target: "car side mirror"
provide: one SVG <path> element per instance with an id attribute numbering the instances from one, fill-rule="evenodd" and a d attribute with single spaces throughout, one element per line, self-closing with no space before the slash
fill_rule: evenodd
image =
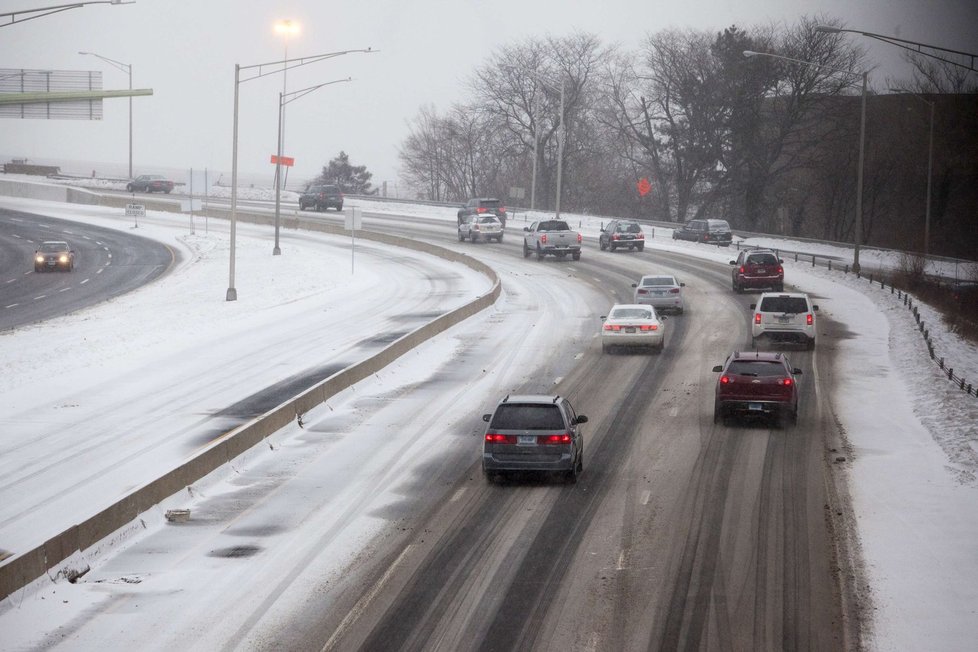
<path id="1" fill-rule="evenodd" d="M 779 263 L 783 264 L 784 262 L 785 261 L 781 258 L 778 259 Z"/>
<path id="2" fill-rule="evenodd" d="M 750 305 L 750 309 L 753 310 L 755 310 L 757 304 L 755 303 L 751 303 Z"/>
<path id="3" fill-rule="evenodd" d="M 530 227 L 528 226 L 523 228 L 524 231 L 528 232 L 530 231 Z"/>
<path id="4" fill-rule="evenodd" d="M 632 289 L 633 288 L 637 288 L 638 287 L 637 283 L 635 283 L 631 284 Z"/>
<path id="5" fill-rule="evenodd" d="M 682 282 L 678 285 L 680 285 L 680 287 L 685 287 L 686 285 L 686 284 Z"/>
<path id="6" fill-rule="evenodd" d="M 819 307 L 817 304 L 813 304 L 813 311 L 819 311 Z"/>
<path id="7" fill-rule="evenodd" d="M 729 260 L 729 265 L 735 265 L 737 264 L 735 260 L 731 260 L 730 262 Z"/>
<path id="8" fill-rule="evenodd" d="M 579 415 L 575 418 L 574 423 L 574 425 L 588 422 L 588 417 L 585 415 Z"/>
<path id="9" fill-rule="evenodd" d="M 607 318 L 607 316 L 601 316 L 600 319 L 601 321 L 605 321 Z"/>
<path id="10" fill-rule="evenodd" d="M 794 375 L 798 375 L 802 374 L 802 370 L 799 368 L 793 368 L 792 370 L 792 374 Z"/>
<path id="11" fill-rule="evenodd" d="M 482 416 L 482 420 L 485 422 L 489 422 L 491 418 L 491 414 L 485 414 Z"/>
<path id="12" fill-rule="evenodd" d="M 722 372 L 723 368 L 722 365 L 717 365 L 712 368 L 713 372 Z"/>

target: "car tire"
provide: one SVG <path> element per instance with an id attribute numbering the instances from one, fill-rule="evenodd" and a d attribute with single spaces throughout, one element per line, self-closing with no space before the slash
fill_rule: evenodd
<path id="1" fill-rule="evenodd" d="M 539 245 L 537 245 L 536 248 L 536 258 L 539 262 L 540 261 L 544 259 L 545 255 Z"/>
<path id="2" fill-rule="evenodd" d="M 575 484 L 578 478 L 579 472 L 578 464 L 577 463 L 569 470 L 564 473 L 564 479 L 565 483 L 570 484 Z"/>
<path id="3" fill-rule="evenodd" d="M 37 273 L 42 273 L 44 270 L 44 268 L 42 267 L 35 266 L 34 270 L 36 274 Z"/>
<path id="4" fill-rule="evenodd" d="M 774 292 L 783 292 L 784 288 L 783 283 L 780 283 L 775 286 Z"/>
<path id="5" fill-rule="evenodd" d="M 722 413 L 720 409 L 718 404 L 715 403 L 714 409 L 713 420 L 714 424 L 719 423 L 722 419 Z"/>
<path id="6" fill-rule="evenodd" d="M 611 252 L 615 252 L 617 248 L 617 246 L 616 245 L 612 243 L 613 244 L 609 244 L 609 248 Z"/>
<path id="7" fill-rule="evenodd" d="M 524 239 L 523 248 L 523 255 L 524 259 L 529 257 L 531 252 Z"/>
<path id="8" fill-rule="evenodd" d="M 816 341 L 814 337 L 810 338 L 809 337 L 807 341 L 806 342 L 806 349 L 809 350 L 814 350 L 815 348 L 815 343 Z"/>
<path id="9" fill-rule="evenodd" d="M 168 189 L 164 191 L 166 195 L 167 194 L 170 194 L 171 190 L 169 189 Z"/>
<path id="10" fill-rule="evenodd" d="M 501 243 L 503 240 L 503 235 L 499 235 L 496 239 L 497 243 Z"/>
<path id="11" fill-rule="evenodd" d="M 605 251 L 607 249 L 607 245 L 603 242 L 605 241 L 599 239 L 599 248 L 601 251 Z"/>
<path id="12" fill-rule="evenodd" d="M 644 244 L 641 244 L 636 246 L 636 251 L 641 252 L 644 250 Z"/>
<path id="13" fill-rule="evenodd" d="M 752 349 L 756 350 L 757 348 L 757 338 L 752 336 L 751 341 L 751 345 Z"/>
<path id="14" fill-rule="evenodd" d="M 465 236 L 460 230 L 458 233 L 458 239 L 460 242 L 464 242 L 465 240 Z"/>
<path id="15" fill-rule="evenodd" d="M 575 261 L 579 261 L 581 257 L 581 253 L 580 252 L 576 252 L 572 254 L 572 259 Z"/>

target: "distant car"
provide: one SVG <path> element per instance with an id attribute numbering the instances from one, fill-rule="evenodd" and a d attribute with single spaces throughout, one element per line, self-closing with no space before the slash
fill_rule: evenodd
<path id="1" fill-rule="evenodd" d="M 634 289 L 633 303 L 653 306 L 659 313 L 671 311 L 682 315 L 684 311 L 684 302 L 682 288 L 686 286 L 673 275 L 646 275 L 641 278 L 638 283 L 631 284 Z"/>
<path id="2" fill-rule="evenodd" d="M 174 182 L 161 175 L 151 175 L 142 175 L 138 176 L 127 184 L 127 191 L 132 192 L 144 192 L 148 193 L 161 192 L 168 194 L 174 189 Z"/>
<path id="3" fill-rule="evenodd" d="M 612 220 L 602 229 L 599 235 L 599 247 L 601 251 L 608 249 L 612 252 L 619 248 L 626 248 L 630 250 L 643 251 L 645 242 L 644 233 L 639 223 L 631 220 Z"/>
<path id="4" fill-rule="evenodd" d="M 694 219 L 673 230 L 673 239 L 687 240 L 720 246 L 729 246 L 732 241 L 732 234 L 729 224 L 726 220 L 714 219 Z"/>
<path id="5" fill-rule="evenodd" d="M 782 424 L 797 422 L 798 408 L 798 389 L 794 377 L 802 373 L 801 369 L 792 367 L 782 352 L 733 352 L 723 364 L 715 366 L 712 371 L 721 373 L 717 380 L 715 391 L 714 422 L 723 421 L 726 425 L 732 418 L 775 418 Z"/>
<path id="6" fill-rule="evenodd" d="M 510 395 L 501 400 L 492 414 L 484 414 L 482 419 L 488 423 L 484 438 L 482 469 L 488 481 L 494 477 L 517 472 L 560 472 L 568 482 L 575 482 L 583 469 L 584 440 L 579 425 L 588 422 L 586 415 L 578 415 L 567 399 L 561 396 L 545 395 Z"/>
<path id="7" fill-rule="evenodd" d="M 779 342 L 793 342 L 802 344 L 808 349 L 814 349 L 816 342 L 816 314 L 819 306 L 812 303 L 807 293 L 763 293 L 757 303 L 749 305 L 753 311 L 751 325 L 752 343 L 756 346 L 758 339 L 766 339 Z"/>
<path id="8" fill-rule="evenodd" d="M 75 256 L 74 252 L 70 247 L 68 243 L 64 241 L 45 241 L 40 244 L 34 255 L 34 272 L 42 272 L 52 270 L 57 270 L 70 272 L 73 271 Z"/>
<path id="9" fill-rule="evenodd" d="M 458 227 L 458 238 L 460 242 L 468 239 L 473 242 L 482 241 L 487 242 L 494 240 L 502 243 L 504 231 L 501 222 L 493 215 L 466 216 Z"/>
<path id="10" fill-rule="evenodd" d="M 504 228 L 506 224 L 508 215 L 506 208 L 501 200 L 494 198 L 471 198 L 457 210 L 458 224 L 461 224 L 464 217 L 475 215 L 493 214 L 498 218 Z"/>
<path id="11" fill-rule="evenodd" d="M 317 211 L 323 212 L 329 208 L 333 208 L 341 212 L 343 208 L 344 196 L 338 185 L 314 185 L 308 186 L 304 192 L 300 195 L 299 202 L 300 211 L 308 208 L 312 208 Z"/>
<path id="12" fill-rule="evenodd" d="M 545 256 L 551 255 L 563 260 L 569 253 L 574 261 L 580 260 L 582 248 L 583 237 L 580 232 L 572 230 L 565 220 L 552 219 L 537 221 L 524 228 L 523 245 L 522 249 L 524 258 L 528 257 L 534 252 L 538 260 L 542 260 Z"/>
<path id="13" fill-rule="evenodd" d="M 769 249 L 756 248 L 741 251 L 736 260 L 728 261 L 734 267 L 731 274 L 731 281 L 732 289 L 738 293 L 743 293 L 747 289 L 771 289 L 778 292 L 783 291 L 784 270 L 783 265 L 783 259 L 779 258 L 776 252 Z"/>
<path id="14" fill-rule="evenodd" d="M 659 319 L 653 306 L 636 304 L 615 304 L 606 316 L 602 316 L 603 323 L 601 332 L 602 352 L 611 352 L 620 347 L 646 347 L 658 352 L 663 351 L 665 324 Z"/>

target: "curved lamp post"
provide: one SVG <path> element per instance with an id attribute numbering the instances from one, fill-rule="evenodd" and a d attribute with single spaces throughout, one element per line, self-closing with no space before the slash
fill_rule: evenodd
<path id="1" fill-rule="evenodd" d="M 862 241 L 862 202 L 865 149 L 866 105 L 868 72 L 864 71 L 860 73 L 808 61 L 775 54 L 745 50 L 742 55 L 749 58 L 760 56 L 783 60 L 802 65 L 825 69 L 852 76 L 862 76 L 861 112 L 860 123 L 859 158 L 857 176 L 857 189 L 855 223 L 854 252 L 852 270 L 858 274 L 860 270 L 859 258 Z"/>
<path id="2" fill-rule="evenodd" d="M 843 33 L 854 33 L 886 43 L 929 57 L 942 61 L 949 64 L 965 68 L 972 71 L 976 71 L 975 64 L 978 55 L 971 53 L 941 47 L 918 42 L 855 29 L 848 29 L 825 25 L 815 25 L 814 32 L 834 34 Z M 921 48 L 926 48 L 970 58 L 970 64 L 966 65 L 922 50 Z"/>
<path id="3" fill-rule="evenodd" d="M 288 93 L 279 93 L 279 118 L 280 124 L 278 146 L 277 150 L 276 179 L 280 179 L 280 173 L 282 154 L 284 129 L 281 125 L 283 118 L 285 105 L 321 88 L 332 84 L 353 81 L 349 77 L 316 85 Z M 281 255 L 279 243 L 280 223 L 280 206 L 281 184 L 277 182 L 276 187 L 275 212 L 275 235 L 273 255 Z"/>
<path id="4" fill-rule="evenodd" d="M 127 73 L 129 84 L 129 90 L 132 90 L 132 65 L 120 62 L 115 60 L 95 53 L 83 51 L 79 51 L 78 54 L 94 56 L 112 65 L 121 71 Z M 128 169 L 128 177 L 131 181 L 133 177 L 133 149 L 132 145 L 133 139 L 133 125 L 132 102 L 131 95 L 128 100 L 129 104 L 129 146 Z"/>

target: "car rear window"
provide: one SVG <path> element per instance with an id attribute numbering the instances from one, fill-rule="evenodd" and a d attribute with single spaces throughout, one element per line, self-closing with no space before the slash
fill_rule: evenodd
<path id="1" fill-rule="evenodd" d="M 620 308 L 612 311 L 609 316 L 610 319 L 650 319 L 652 316 L 652 311 L 645 308 Z"/>
<path id="2" fill-rule="evenodd" d="M 793 313 L 795 314 L 808 312 L 808 301 L 802 297 L 785 297 L 777 296 L 775 297 L 766 297 L 762 298 L 759 309 L 762 312 Z"/>
<path id="3" fill-rule="evenodd" d="M 645 277 L 642 281 L 642 286 L 648 287 L 653 286 L 671 286 L 675 285 L 674 277 Z"/>
<path id="4" fill-rule="evenodd" d="M 490 422 L 490 427 L 499 430 L 559 430 L 564 429 L 564 423 L 557 405 L 537 404 L 520 404 L 507 403 L 498 406 Z"/>
<path id="5" fill-rule="evenodd" d="M 729 223 L 724 220 L 711 220 L 707 222 L 709 231 L 730 231 Z"/>
<path id="6" fill-rule="evenodd" d="M 483 200 L 479 202 L 482 207 L 491 208 L 498 208 L 501 204 L 500 200 Z"/>
<path id="7" fill-rule="evenodd" d="M 736 360 L 731 362 L 727 370 L 727 374 L 761 377 L 783 376 L 787 373 L 784 366 L 780 361 L 757 360 Z"/>
<path id="8" fill-rule="evenodd" d="M 498 223 L 498 220 L 494 217 L 488 216 L 478 218 L 479 223 L 487 224 L 491 224 Z"/>
<path id="9" fill-rule="evenodd" d="M 628 224 L 619 224 L 617 228 L 617 232 L 628 233 L 641 233 L 641 227 L 636 223 L 630 223 Z"/>
<path id="10" fill-rule="evenodd" d="M 762 265 L 777 265 L 779 262 L 776 256 L 770 253 L 766 253 L 762 254 L 753 254 L 748 257 L 747 261 L 749 264 Z"/>
<path id="11" fill-rule="evenodd" d="M 552 220 L 541 222 L 538 230 L 545 231 L 554 231 L 569 230 L 569 224 L 565 221 Z"/>

